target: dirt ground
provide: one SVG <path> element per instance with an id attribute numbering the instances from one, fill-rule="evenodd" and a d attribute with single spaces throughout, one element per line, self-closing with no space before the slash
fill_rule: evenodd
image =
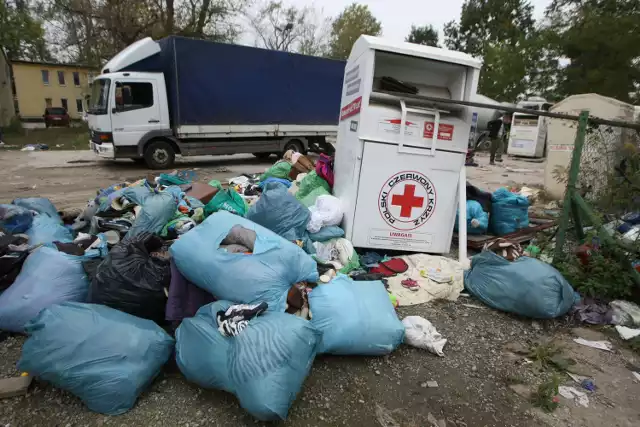
<path id="1" fill-rule="evenodd" d="M 275 424 L 285 426 L 337 426 L 341 425 L 422 427 L 523 426 L 640 426 L 640 382 L 634 379 L 631 370 L 640 371 L 640 357 L 625 348 L 609 328 L 602 331 L 577 327 L 565 319 L 557 321 L 534 321 L 497 312 L 468 297 L 461 297 L 455 302 L 438 302 L 399 309 L 399 316 L 418 315 L 430 320 L 448 341 L 442 358 L 405 345 L 386 358 L 318 356 L 287 421 Z M 140 398 L 134 409 L 119 417 L 109 417 L 88 411 L 78 399 L 45 383 L 36 382 L 27 395 L 0 401 L 0 426 L 222 426 L 226 427 L 260 425 L 242 410 L 233 396 L 223 392 L 203 390 L 187 382 L 178 372 L 163 372 Z M 97 161 L 90 152 L 0 152 L 0 202 L 8 202 L 19 196 L 47 196 L 61 209 L 80 206 L 95 194 L 96 189 L 121 181 L 138 179 L 149 172 L 128 161 L 114 163 Z M 563 356 L 575 360 L 574 371 L 594 378 L 598 389 L 589 395 L 589 408 L 583 408 L 563 398 L 555 412 L 547 414 L 531 405 L 529 394 L 555 374 L 553 370 L 534 358 L 529 362 L 518 348 L 527 350 L 539 342 L 559 348 Z M 468 168 L 469 180 L 482 188 L 493 190 L 501 185 L 541 184 L 544 165 L 507 159 L 503 165 L 489 167 L 487 157 L 479 156 L 480 167 Z M 248 155 L 180 160 L 179 168 L 196 170 L 198 180 L 223 179 L 245 172 L 260 172 L 270 165 Z M 10 336 L 0 343 L 0 378 L 14 376 L 24 337 Z M 578 345 L 572 341 L 577 335 L 590 340 L 609 339 L 614 345 L 614 351 L 607 352 Z M 582 388 L 563 373 L 556 373 L 562 384 Z M 427 381 L 437 381 L 437 387 L 428 387 Z M 507 168 L 521 170 L 510 173 Z"/>

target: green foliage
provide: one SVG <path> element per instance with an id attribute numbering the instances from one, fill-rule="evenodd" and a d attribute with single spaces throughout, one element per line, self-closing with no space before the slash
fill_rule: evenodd
<path id="1" fill-rule="evenodd" d="M 553 342 L 548 342 L 546 343 L 537 343 L 530 347 L 529 351 L 528 358 L 538 365 L 539 368 L 545 369 L 550 367 L 554 364 L 553 361 L 554 356 L 555 356 L 561 352 L 561 349 L 556 346 Z"/>
<path id="2" fill-rule="evenodd" d="M 42 61 L 51 59 L 45 41 L 43 23 L 32 15 L 34 11 L 30 1 L 20 1 L 0 0 L 0 47 L 4 48 L 9 58 L 12 59 L 38 60 Z"/>
<path id="3" fill-rule="evenodd" d="M 353 3 L 344 10 L 335 20 L 332 25 L 332 29 L 330 45 L 331 57 L 338 59 L 347 59 L 356 40 L 362 35 L 367 35 L 378 36 L 382 34 L 382 27 L 380 22 L 372 14 L 367 5 L 362 5 L 357 3 Z"/>
<path id="4" fill-rule="evenodd" d="M 558 393 L 558 388 L 561 382 L 561 378 L 553 374 L 552 378 L 540 384 L 537 390 L 531 395 L 531 401 L 533 405 L 540 408 L 546 412 L 552 412 L 559 406 Z"/>
<path id="5" fill-rule="evenodd" d="M 534 68 L 541 55 L 537 32 L 534 27 L 533 6 L 525 0 L 464 0 L 459 24 L 453 21 L 446 24 L 444 28 L 446 47 L 455 50 L 459 50 L 485 59 L 479 83 L 479 93 L 497 100 L 512 102 L 518 97 L 524 95 L 528 90 L 528 75 Z"/>
<path id="6" fill-rule="evenodd" d="M 412 25 L 410 33 L 406 38 L 405 41 L 412 43 L 430 46 L 439 47 L 439 36 L 437 30 L 431 25 L 427 25 L 419 27 Z"/>
<path id="7" fill-rule="evenodd" d="M 558 54 L 568 59 L 569 63 L 565 68 L 558 70 L 559 91 L 564 94 L 597 93 L 627 102 L 632 100 L 630 94 L 637 93 L 640 80 L 640 63 L 638 62 L 640 41 L 640 2 L 625 0 L 554 0 L 545 13 L 549 24 L 548 31 L 556 36 L 551 40 Z"/>

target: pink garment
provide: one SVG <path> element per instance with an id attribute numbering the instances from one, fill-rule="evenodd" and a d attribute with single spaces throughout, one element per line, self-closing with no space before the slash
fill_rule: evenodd
<path id="1" fill-rule="evenodd" d="M 318 176 L 326 180 L 330 187 L 332 188 L 334 184 L 333 158 L 324 154 L 321 154 L 316 163 L 316 172 Z"/>
<path id="2" fill-rule="evenodd" d="M 291 157 L 291 164 L 293 164 L 297 163 L 298 160 L 302 154 L 297 152 L 294 152 Z"/>

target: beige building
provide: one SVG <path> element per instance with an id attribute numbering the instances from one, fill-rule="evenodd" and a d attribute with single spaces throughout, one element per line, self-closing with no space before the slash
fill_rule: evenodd
<path id="1" fill-rule="evenodd" d="M 89 80 L 99 71 L 86 66 L 74 64 L 62 64 L 16 60 L 12 62 L 12 66 L 15 90 L 16 109 L 23 122 L 42 122 L 45 107 L 62 107 L 66 109 L 71 119 L 80 119 L 87 106 L 87 100 L 90 93 Z"/>
<path id="2" fill-rule="evenodd" d="M 0 126 L 7 126 L 15 116 L 14 99 L 13 99 L 11 79 L 11 68 L 7 57 L 1 46 L 0 48 Z"/>

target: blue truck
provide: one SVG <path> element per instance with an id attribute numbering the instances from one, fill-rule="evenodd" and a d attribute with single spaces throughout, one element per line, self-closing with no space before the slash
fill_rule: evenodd
<path id="1" fill-rule="evenodd" d="M 176 156 L 219 155 L 250 153 L 262 158 L 291 149 L 304 153 L 311 147 L 327 147 L 326 138 L 337 134 L 345 62 L 328 59 L 238 45 L 225 44 L 174 36 L 155 41 L 147 37 L 127 47 L 108 62 L 93 82 L 87 118 L 90 130 L 90 148 L 99 156 L 105 158 L 129 158 L 155 169 L 171 168 Z"/>

